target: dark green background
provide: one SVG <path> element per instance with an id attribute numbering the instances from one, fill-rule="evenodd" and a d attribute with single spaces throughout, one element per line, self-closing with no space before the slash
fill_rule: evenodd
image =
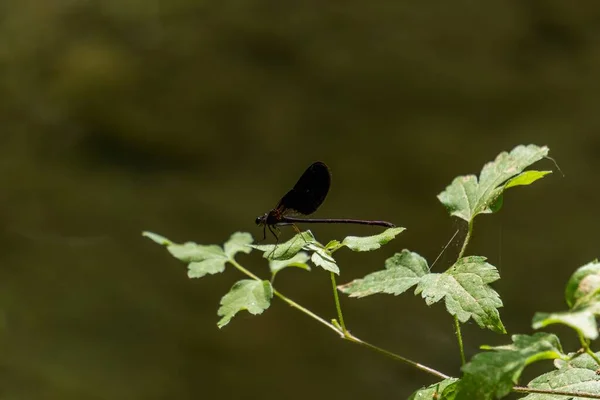
<path id="1" fill-rule="evenodd" d="M 470 254 L 486 255 L 503 276 L 495 286 L 506 302 L 501 315 L 510 333 L 529 333 L 533 312 L 564 309 L 563 288 L 572 270 L 600 255 L 598 226 L 600 126 L 600 4 L 596 1 L 326 1 L 52 0 L 21 0 L 0 2 L 0 394 L 6 399 L 202 399 L 206 398 L 319 399 L 402 398 L 434 378 L 341 340 L 326 329 L 277 300 L 259 318 L 242 313 L 221 331 L 216 328 L 218 300 L 241 275 L 231 268 L 221 275 L 188 281 L 184 265 L 139 234 L 147 228 L 180 242 L 223 243 L 234 230 L 262 235 L 253 218 L 271 208 L 312 161 L 323 160 L 333 169 L 333 187 L 318 216 L 388 219 L 409 230 L 381 250 L 367 255 L 340 251 L 341 283 L 383 267 L 383 260 L 405 247 L 433 260 L 461 223 L 451 220 L 435 196 L 458 174 L 477 173 L 485 162 L 520 143 L 548 144 L 566 176 L 556 173 L 530 187 L 511 189 L 499 214 L 478 218 Z M 361 300 L 342 298 L 351 332 L 366 340 L 456 376 L 459 362 L 451 319 L 439 304 L 428 309 L 421 300 L 408 294 L 399 297 L 375 296 Z M 292 270 L 280 275 L 277 284 L 284 293 L 327 318 L 335 317 L 327 273 Z M 510 338 L 479 330 L 472 322 L 464 327 L 467 354 L 472 356 L 481 343 L 504 343 Z M 320 241 L 376 232 L 379 228 L 314 226 Z M 256 273 L 267 275 L 259 253 L 238 258 Z M 459 248 L 453 244 L 437 267 L 449 266 Z M 541 161 L 539 168 L 555 168 L 550 161 Z"/>

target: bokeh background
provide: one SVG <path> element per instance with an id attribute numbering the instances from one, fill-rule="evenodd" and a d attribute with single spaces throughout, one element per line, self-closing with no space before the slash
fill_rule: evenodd
<path id="1" fill-rule="evenodd" d="M 533 312 L 564 309 L 563 286 L 574 269 L 600 255 L 598 230 L 600 125 L 600 4 L 596 1 L 399 1 L 289 2 L 262 0 L 203 1 L 181 0 L 21 0 L 0 2 L 0 395 L 6 399 L 260 399 L 402 398 L 434 378 L 341 340 L 326 329 L 277 300 L 261 317 L 241 313 L 221 332 L 216 328 L 218 300 L 241 275 L 232 268 L 220 275 L 189 281 L 184 265 L 139 234 L 148 229 L 178 241 L 222 244 L 234 231 L 263 235 L 253 219 L 273 206 L 312 161 L 323 160 L 333 169 L 333 187 L 318 216 L 385 219 L 409 229 L 382 250 L 368 254 L 340 251 L 341 283 L 381 268 L 385 259 L 405 247 L 433 260 L 461 224 L 450 219 L 435 197 L 457 174 L 478 173 L 484 163 L 519 144 L 549 145 L 565 176 L 556 173 L 530 187 L 510 190 L 500 214 L 478 218 L 470 253 L 484 255 L 501 270 L 502 278 L 495 286 L 506 302 L 501 314 L 510 333 L 529 333 Z M 458 375 L 459 359 L 451 319 L 439 304 L 429 308 L 409 293 L 398 297 L 380 295 L 359 300 L 342 298 L 351 332 L 368 341 L 451 374 Z M 327 273 L 291 270 L 278 277 L 280 291 L 328 319 L 335 316 Z M 498 344 L 510 340 L 467 323 L 464 328 L 467 354 L 473 355 L 481 343 Z M 313 226 L 320 241 L 377 232 L 377 227 Z M 257 253 L 237 258 L 256 273 L 266 275 L 266 267 Z M 449 266 L 459 249 L 453 243 L 436 267 Z M 541 161 L 538 167 L 557 170 L 550 161 Z"/>

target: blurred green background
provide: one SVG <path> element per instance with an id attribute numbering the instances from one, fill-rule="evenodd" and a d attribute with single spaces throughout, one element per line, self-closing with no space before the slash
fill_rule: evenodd
<path id="1" fill-rule="evenodd" d="M 566 176 L 556 173 L 533 186 L 509 191 L 500 214 L 478 218 L 470 253 L 486 255 L 503 276 L 495 286 L 506 303 L 501 315 L 510 333 L 529 333 L 533 312 L 564 309 L 563 286 L 575 268 L 599 256 L 597 171 L 600 165 L 600 4 L 596 1 L 390 1 L 386 0 L 331 2 L 140 0 L 22 0 L 0 2 L 0 328 L 0 394 L 3 399 L 199 399 L 203 398 L 320 399 L 402 398 L 434 378 L 340 340 L 328 330 L 279 301 L 258 318 L 242 312 L 221 332 L 216 328 L 218 300 L 241 275 L 234 270 L 197 280 L 187 280 L 185 266 L 139 234 L 147 228 L 180 242 L 222 243 L 236 230 L 262 235 L 253 218 L 272 207 L 312 161 L 324 160 L 333 171 L 332 190 L 317 216 L 388 219 L 409 230 L 381 250 L 368 255 L 340 251 L 341 284 L 382 267 L 384 259 L 406 247 L 432 261 L 461 223 L 451 220 L 435 196 L 458 174 L 477 173 L 487 161 L 519 144 L 547 144 Z M 456 376 L 459 360 L 451 319 L 439 304 L 430 308 L 408 294 L 343 300 L 348 326 L 361 338 Z M 291 270 L 278 277 L 278 289 L 327 318 L 334 317 L 329 278 L 324 272 Z M 463 328 L 468 357 L 481 345 L 507 342 L 503 337 L 468 324 Z M 319 240 L 379 232 L 378 228 L 313 226 Z M 267 276 L 259 253 L 237 258 L 251 270 Z M 440 268 L 451 263 L 459 248 L 453 244 L 439 263 Z M 556 169 L 548 160 L 537 167 Z"/>

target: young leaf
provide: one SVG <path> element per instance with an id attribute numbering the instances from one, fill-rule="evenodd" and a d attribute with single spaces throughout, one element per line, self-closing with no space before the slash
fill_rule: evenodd
<path id="1" fill-rule="evenodd" d="M 347 294 L 351 297 L 363 297 L 378 293 L 386 293 L 396 295 L 401 294 L 420 281 L 421 277 L 429 273 L 429 269 L 426 260 L 418 254 L 405 249 L 401 253 L 397 253 L 385 261 L 385 270 L 379 271 L 366 275 L 364 278 L 355 280 L 346 284 L 338 286 L 339 290 Z"/>
<path id="2" fill-rule="evenodd" d="M 499 333 L 506 333 L 497 309 L 502 306 L 502 302 L 497 292 L 492 289 L 488 284 L 499 279 L 499 273 L 495 267 L 485 262 L 486 258 L 477 256 L 463 257 L 444 273 L 435 273 L 424 275 L 420 280 L 415 291 L 416 295 L 421 293 L 428 306 L 445 298 L 446 307 L 449 313 L 456 316 L 463 323 L 472 318 L 480 327 L 490 329 Z"/>
<path id="3" fill-rule="evenodd" d="M 495 160 L 486 164 L 482 170 L 479 179 L 474 175 L 460 176 L 454 179 L 452 183 L 437 197 L 451 214 L 468 222 L 480 213 L 491 213 L 499 209 L 501 205 L 499 198 L 508 187 L 529 184 L 549 173 L 551 171 L 540 171 L 521 173 L 524 169 L 547 155 L 549 150 L 546 146 L 540 147 L 533 145 L 527 146 L 517 146 L 509 153 L 504 152 L 497 156 Z"/>
<path id="4" fill-rule="evenodd" d="M 234 284 L 230 291 L 220 301 L 221 306 L 218 311 L 218 315 L 222 317 L 217 326 L 221 328 L 228 324 L 233 317 L 241 310 L 245 310 L 254 315 L 260 314 L 270 306 L 270 301 L 273 296 L 273 290 L 269 281 L 246 280 L 240 280 Z"/>
<path id="5" fill-rule="evenodd" d="M 533 319 L 533 329 L 539 329 L 548 325 L 558 323 L 566 325 L 574 329 L 580 334 L 589 339 L 593 340 L 598 337 L 598 329 L 593 310 L 588 309 L 584 309 L 580 310 L 576 310 L 559 313 L 536 313 Z"/>
<path id="6" fill-rule="evenodd" d="M 310 270 L 310 268 L 306 263 L 309 258 L 308 254 L 304 252 L 299 252 L 293 257 L 287 260 L 272 260 L 268 263 L 273 276 L 278 272 L 283 269 L 289 267 L 296 267 L 307 270 Z"/>
<path id="7" fill-rule="evenodd" d="M 286 242 L 273 245 L 251 245 L 251 247 L 260 251 L 263 251 L 263 257 L 272 260 L 286 260 L 293 257 L 305 246 L 316 241 L 311 231 L 304 231 L 296 235 Z"/>
<path id="8" fill-rule="evenodd" d="M 600 264 L 598 261 L 594 261 L 579 268 L 573 273 L 568 282 L 565 292 L 565 298 L 568 305 L 571 308 L 587 303 L 597 297 L 600 291 Z"/>
<path id="9" fill-rule="evenodd" d="M 599 367 L 588 354 L 583 354 L 567 362 L 561 362 L 559 369 L 541 375 L 530 381 L 527 387 L 534 389 L 564 391 L 576 393 L 580 393 L 583 395 L 574 399 L 581 400 L 585 399 L 584 394 L 600 395 L 600 376 L 597 371 Z M 552 396 L 545 394 L 532 393 L 522 398 L 522 400 L 542 400 L 567 399 L 563 396 Z M 596 353 L 599 357 L 600 353 Z"/>
<path id="10" fill-rule="evenodd" d="M 563 353 L 559 340 L 555 335 L 544 333 L 538 333 L 531 336 L 525 335 L 513 335 L 513 345 L 494 347 L 488 347 L 491 351 L 480 353 L 474 356 L 471 361 L 462 368 L 464 375 L 457 384 L 455 400 L 489 400 L 501 398 L 509 393 L 517 382 L 522 372 L 527 365 L 537 361 L 548 359 L 567 358 Z"/>
<path id="11" fill-rule="evenodd" d="M 366 237 L 361 237 L 349 236 L 344 239 L 339 247 L 345 246 L 354 251 L 368 251 L 375 250 L 386 244 L 392 240 L 406 228 L 396 227 L 394 228 L 389 228 L 380 234 Z"/>
<path id="12" fill-rule="evenodd" d="M 311 260 L 315 265 L 320 267 L 326 270 L 334 273 L 339 275 L 339 269 L 334 258 L 330 254 L 327 250 L 315 244 L 311 243 L 305 247 L 312 252 Z"/>
<path id="13" fill-rule="evenodd" d="M 153 232 L 145 231 L 143 233 L 142 231 L 142 236 L 146 237 L 160 245 L 166 246 L 172 244 L 173 244 L 169 239 Z"/>
<path id="14" fill-rule="evenodd" d="M 538 180 L 542 178 L 546 175 L 552 173 L 552 171 L 544 171 L 531 170 L 523 172 L 514 178 L 508 180 L 504 186 L 504 190 L 512 187 L 529 185 Z"/>
<path id="15" fill-rule="evenodd" d="M 341 243 L 337 240 L 331 240 L 325 247 L 329 252 L 334 251 L 341 247 Z"/>
<path id="16" fill-rule="evenodd" d="M 411 395 L 408 400 L 451 400 L 451 396 L 445 394 L 450 392 L 451 387 L 457 384 L 458 379 L 454 378 L 449 378 L 439 382 L 431 385 L 426 388 L 422 388 L 418 390 Z"/>

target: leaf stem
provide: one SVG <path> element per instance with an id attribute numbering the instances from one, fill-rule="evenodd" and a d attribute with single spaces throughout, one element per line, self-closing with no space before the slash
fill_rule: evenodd
<path id="1" fill-rule="evenodd" d="M 459 347 L 460 354 L 461 360 L 461 365 L 463 366 L 467 363 L 465 358 L 463 341 L 461 331 L 460 322 L 457 316 L 455 315 L 452 317 L 454 318 L 455 332 L 457 339 Z"/>
<path id="2" fill-rule="evenodd" d="M 582 347 L 589 356 L 600 366 L 600 359 L 591 349 L 589 345 L 589 340 L 584 337 L 580 331 L 578 334 L 580 342 L 582 346 Z"/>
<path id="3" fill-rule="evenodd" d="M 471 219 L 468 223 L 468 230 L 462 247 L 457 258 L 460 259 L 463 257 L 471 238 L 473 229 L 474 219 Z"/>
<path id="4" fill-rule="evenodd" d="M 334 299 L 335 304 L 338 317 L 343 333 L 347 335 L 348 331 L 346 328 L 342 312 L 341 305 L 339 298 L 338 292 L 337 291 L 337 287 L 335 275 L 332 271 L 330 274 L 332 284 Z"/>

